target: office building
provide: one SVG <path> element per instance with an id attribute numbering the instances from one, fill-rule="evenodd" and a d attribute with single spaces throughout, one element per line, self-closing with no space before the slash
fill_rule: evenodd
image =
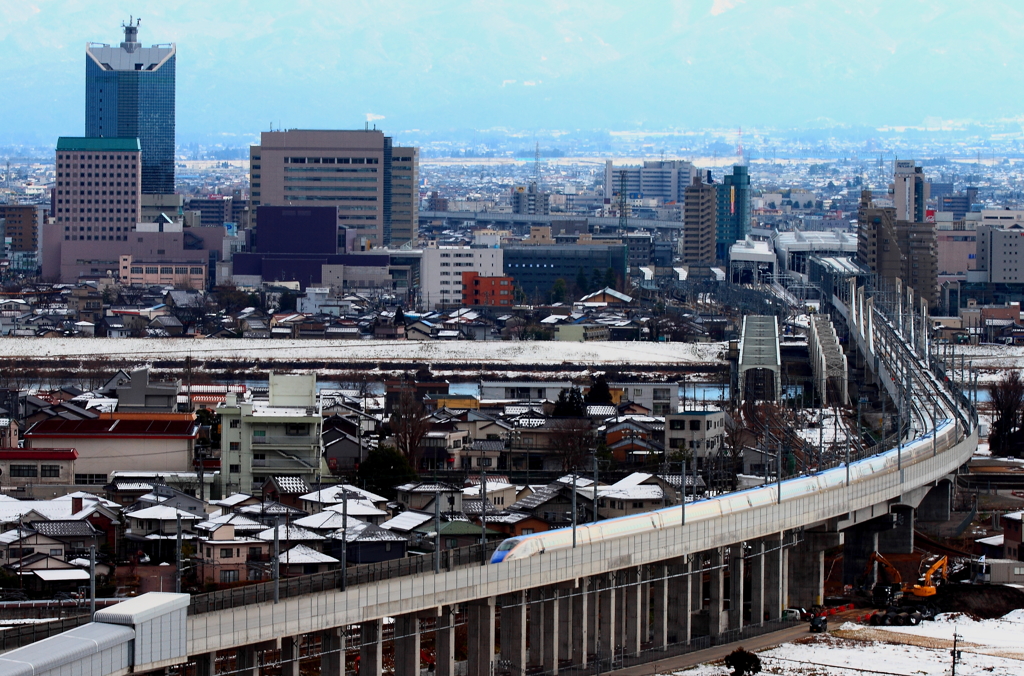
<path id="1" fill-rule="evenodd" d="M 40 237 L 45 215 L 45 209 L 37 205 L 24 205 L 0 204 L 0 220 L 4 221 L 2 237 L 11 239 L 11 252 L 34 252 L 39 249 Z"/>
<path id="2" fill-rule="evenodd" d="M 353 228 L 374 247 L 399 246 L 418 237 L 418 148 L 393 147 L 391 138 L 376 130 L 352 131 L 289 130 L 262 133 L 260 145 L 250 147 L 251 206 L 250 213 L 258 232 L 260 216 L 254 210 L 261 206 L 337 206 L 338 225 Z"/>
<path id="3" fill-rule="evenodd" d="M 612 160 L 607 160 L 605 170 L 605 197 L 610 198 L 618 195 L 624 190 L 627 196 L 649 198 L 659 200 L 663 203 L 680 202 L 686 189 L 697 174 L 697 170 L 690 162 L 681 160 L 653 160 L 645 161 L 642 166 L 626 166 L 614 167 Z"/>
<path id="4" fill-rule="evenodd" d="M 938 300 L 938 264 L 936 230 L 935 223 L 903 221 L 896 218 L 897 209 L 892 207 L 878 207 L 871 204 L 871 191 L 862 191 L 861 204 L 858 214 L 858 263 L 879 277 L 892 281 L 899 277 L 906 286 L 913 288 L 918 297 L 926 299 L 930 307 L 936 307 Z"/>
<path id="5" fill-rule="evenodd" d="M 144 47 L 138 40 L 138 23 L 124 25 L 125 40 L 118 46 L 90 42 L 86 51 L 86 137 L 138 138 L 142 150 L 141 191 L 147 194 L 173 194 L 175 186 L 175 83 L 176 49 L 174 43 Z"/>
<path id="6" fill-rule="evenodd" d="M 1024 211 L 998 210 L 983 210 L 977 230 L 977 267 L 982 281 L 991 284 L 1024 284 Z"/>
<path id="7" fill-rule="evenodd" d="M 915 160 L 897 160 L 895 164 L 893 188 L 893 200 L 897 220 L 920 223 L 925 221 L 926 204 L 929 197 L 929 184 L 925 179 L 923 168 L 916 165 Z"/>
<path id="8" fill-rule="evenodd" d="M 975 187 L 967 187 L 964 192 L 938 195 L 937 199 L 940 211 L 953 213 L 953 220 L 961 220 L 965 218 L 966 214 L 972 211 L 973 205 L 977 198 L 978 189 Z M 936 184 L 932 183 L 931 187 L 933 190 Z M 933 192 L 931 196 L 935 196 Z"/>
<path id="9" fill-rule="evenodd" d="M 717 192 L 715 185 L 704 183 L 698 175 L 684 191 L 683 230 L 679 246 L 682 263 L 688 266 L 712 266 L 716 258 L 717 206 L 716 198 Z"/>
<path id="10" fill-rule="evenodd" d="M 734 165 L 732 175 L 724 175 L 722 183 L 717 185 L 717 208 L 715 238 L 716 246 L 715 257 L 722 262 L 726 261 L 731 244 L 744 240 L 750 232 L 751 216 L 751 202 L 750 179 L 747 166 L 741 165 Z"/>
<path id="11" fill-rule="evenodd" d="M 595 271 L 606 271 L 611 268 L 617 279 L 627 279 L 627 247 L 623 245 L 578 245 L 512 246 L 503 248 L 505 273 L 513 278 L 516 286 L 522 289 L 529 303 L 538 303 L 548 295 L 557 279 L 563 279 L 570 285 L 576 280 L 580 270 L 590 278 Z"/>
<path id="12" fill-rule="evenodd" d="M 233 197 L 224 195 L 209 195 L 205 197 L 188 199 L 183 208 L 187 211 L 195 211 L 200 213 L 200 227 L 211 227 L 222 226 L 226 223 L 238 222 L 234 220 Z"/>
<path id="13" fill-rule="evenodd" d="M 938 304 L 938 265 L 936 228 L 934 223 L 921 222 L 897 221 L 898 244 L 902 255 L 902 278 L 905 284 L 914 289 L 918 297 L 928 301 L 928 308 L 936 308 Z"/>
<path id="14" fill-rule="evenodd" d="M 536 183 L 532 182 L 529 186 L 517 185 L 512 187 L 510 199 L 513 213 L 525 215 L 546 215 L 550 213 L 550 194 L 540 191 Z"/>

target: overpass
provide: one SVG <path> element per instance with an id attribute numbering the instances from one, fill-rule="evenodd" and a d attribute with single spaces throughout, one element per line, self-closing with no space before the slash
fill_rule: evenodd
<path id="1" fill-rule="evenodd" d="M 220 606 L 191 600 L 188 616 L 171 613 L 164 635 L 133 628 L 110 641 L 132 642 L 127 655 L 165 654 L 171 636 L 185 637 L 176 657 L 133 662 L 127 667 L 108 665 L 86 651 L 59 665 L 44 659 L 66 634 L 0 655 L 0 675 L 67 673 L 102 676 L 167 668 L 194 676 L 243 673 L 257 676 L 261 667 L 273 666 L 289 676 L 298 675 L 300 662 L 317 660 L 324 676 L 342 676 L 358 662 L 359 674 L 381 674 L 386 644 L 397 675 L 420 674 L 422 639 L 433 640 L 437 675 L 455 674 L 455 633 L 466 633 L 469 674 L 578 673 L 596 667 L 606 670 L 734 640 L 783 625 L 782 609 L 822 601 L 825 549 L 843 545 L 845 557 L 856 564 L 870 547 L 913 547 L 913 519 L 948 516 L 951 474 L 973 454 L 977 444 L 976 418 L 966 399 L 948 390 L 929 369 L 927 338 L 912 298 L 901 294 L 895 306 L 875 307 L 860 289 L 851 287 L 838 313 L 869 371 L 899 404 L 900 434 L 887 454 L 853 465 L 856 474 L 869 467 L 863 478 L 851 478 L 851 459 L 833 459 L 806 475 L 726 497 L 713 517 L 699 517 L 710 500 L 654 513 L 677 520 L 659 529 L 632 532 L 575 547 L 551 548 L 538 555 L 490 565 L 465 565 L 441 572 L 426 571 L 339 588 L 312 588 L 274 603 L 264 593 Z M 98 613 L 96 622 L 72 631 L 91 631 L 106 620 Z"/>
<path id="2" fill-rule="evenodd" d="M 535 215 L 489 212 L 436 211 L 418 211 L 420 220 L 440 220 L 447 224 L 458 225 L 466 224 L 473 225 L 513 226 L 550 226 L 553 221 L 584 220 L 590 225 L 602 228 L 618 229 L 620 222 L 618 217 L 598 217 L 574 214 L 541 214 Z M 681 230 L 683 225 L 682 221 L 630 218 L 627 222 L 628 229 L 665 230 Z"/>

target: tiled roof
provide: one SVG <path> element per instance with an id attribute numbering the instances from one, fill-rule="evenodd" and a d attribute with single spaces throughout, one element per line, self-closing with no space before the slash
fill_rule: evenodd
<path id="1" fill-rule="evenodd" d="M 51 537 L 94 537 L 98 532 L 90 522 L 82 520 L 57 520 L 55 521 L 36 521 L 30 522 L 30 526 L 39 533 Z"/>
<path id="2" fill-rule="evenodd" d="M 274 476 L 273 481 L 281 494 L 292 495 L 301 495 L 309 492 L 310 488 L 306 482 L 301 477 L 283 476 Z"/>

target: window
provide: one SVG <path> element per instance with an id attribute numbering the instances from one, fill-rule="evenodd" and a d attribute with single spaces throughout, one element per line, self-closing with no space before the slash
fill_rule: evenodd
<path id="1" fill-rule="evenodd" d="M 231 548 L 220 548 L 220 558 L 225 559 L 229 558 L 233 558 L 234 554 L 234 550 Z"/>
<path id="2" fill-rule="evenodd" d="M 534 533 L 535 532 L 533 528 L 523 528 L 521 532 L 521 535 L 529 535 Z"/>
<path id="3" fill-rule="evenodd" d="M 240 464 L 233 464 L 229 465 L 229 473 L 236 474 L 240 473 Z"/>
<path id="4" fill-rule="evenodd" d="M 240 442 L 229 442 L 229 450 L 236 451 L 240 450 Z"/>
<path id="5" fill-rule="evenodd" d="M 637 509 L 642 509 L 643 507 L 643 502 L 641 501 L 636 501 L 632 502 L 632 508 Z"/>
<path id="6" fill-rule="evenodd" d="M 262 551 L 260 547 L 249 547 L 248 552 L 248 557 L 251 559 L 259 559 L 262 555 Z"/>
<path id="7" fill-rule="evenodd" d="M 701 420 L 689 420 L 689 429 L 692 431 L 701 431 Z"/>
<path id="8" fill-rule="evenodd" d="M 478 466 L 483 467 L 492 467 L 492 458 L 479 458 L 478 462 Z"/>
<path id="9" fill-rule="evenodd" d="M 107 474 L 79 474 L 75 473 L 75 483 L 81 485 L 101 485 L 107 483 Z"/>
<path id="10" fill-rule="evenodd" d="M 686 420 L 671 419 L 670 422 L 670 430 L 685 430 L 685 426 Z"/>
<path id="11" fill-rule="evenodd" d="M 63 550 L 59 548 L 54 548 L 49 550 L 49 555 L 55 557 L 59 557 L 63 556 Z"/>
<path id="12" fill-rule="evenodd" d="M 233 583 L 239 581 L 239 570 L 221 570 L 220 573 L 220 583 Z"/>
<path id="13" fill-rule="evenodd" d="M 456 538 L 446 538 L 446 548 L 453 549 L 457 547 L 458 543 Z"/>
<path id="14" fill-rule="evenodd" d="M 236 429 L 240 427 L 240 420 L 236 419 L 232 419 L 229 424 L 229 428 Z"/>
<path id="15" fill-rule="evenodd" d="M 32 478 L 37 477 L 37 466 L 33 465 L 16 465 L 12 464 L 10 467 L 11 477 L 30 477 Z"/>
<path id="16" fill-rule="evenodd" d="M 653 388 L 653 400 L 658 401 L 668 401 L 670 398 L 670 388 Z"/>
<path id="17" fill-rule="evenodd" d="M 41 476 L 46 477 L 55 478 L 60 477 L 61 474 L 59 465 L 41 465 Z"/>

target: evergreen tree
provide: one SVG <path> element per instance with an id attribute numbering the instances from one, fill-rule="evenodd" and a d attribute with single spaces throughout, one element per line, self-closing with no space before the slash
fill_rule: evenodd
<path id="1" fill-rule="evenodd" d="M 568 390 L 564 389 L 560 391 L 559 395 L 554 407 L 553 416 L 558 417 L 577 417 L 584 416 L 586 412 L 586 406 L 580 388 L 574 386 Z"/>
<path id="2" fill-rule="evenodd" d="M 604 286 L 607 288 L 617 289 L 618 278 L 613 268 L 609 267 L 605 272 L 604 281 Z"/>
<path id="3" fill-rule="evenodd" d="M 358 481 L 367 489 L 389 498 L 394 498 L 396 494 L 394 487 L 408 482 L 417 480 L 417 475 L 404 455 L 392 446 L 382 446 L 370 451 L 365 461 L 361 463 L 356 475 Z"/>
<path id="4" fill-rule="evenodd" d="M 585 397 L 586 404 L 611 404 L 613 400 L 611 392 L 604 374 L 600 374 L 593 382 L 591 387 Z"/>

